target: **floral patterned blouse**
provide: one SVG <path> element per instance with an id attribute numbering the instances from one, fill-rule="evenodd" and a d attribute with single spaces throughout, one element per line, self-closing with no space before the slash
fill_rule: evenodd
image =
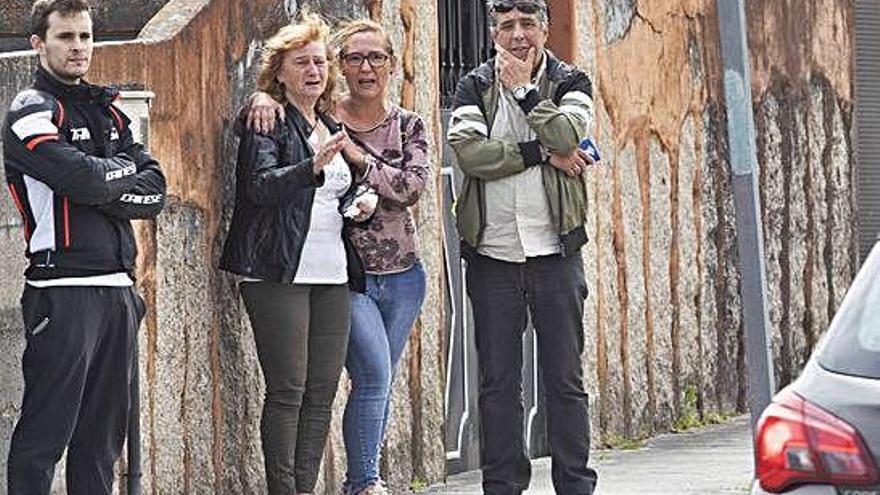
<path id="1" fill-rule="evenodd" d="M 405 271 L 418 260 L 418 242 L 416 228 L 409 207 L 415 204 L 426 187 L 430 171 L 427 156 L 426 130 L 422 119 L 416 114 L 394 105 L 380 124 L 370 130 L 359 132 L 347 127 L 348 135 L 377 161 L 362 180 L 377 192 L 379 199 L 375 212 L 369 221 L 350 224 L 349 235 L 364 265 L 365 271 L 370 274 L 387 274 Z"/>

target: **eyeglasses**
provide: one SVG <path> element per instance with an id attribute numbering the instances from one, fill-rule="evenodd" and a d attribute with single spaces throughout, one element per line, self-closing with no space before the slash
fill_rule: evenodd
<path id="1" fill-rule="evenodd" d="M 505 13 L 514 9 L 514 8 L 526 14 L 534 14 L 540 12 L 546 12 L 546 7 L 543 3 L 532 0 L 491 0 L 489 3 L 489 7 L 491 11 L 499 13 Z"/>
<path id="2" fill-rule="evenodd" d="M 365 60 L 366 60 L 373 69 L 383 68 L 390 61 L 390 55 L 386 53 L 378 51 L 374 51 L 366 54 L 358 53 L 350 53 L 339 55 L 345 65 L 351 68 L 360 68 Z"/>

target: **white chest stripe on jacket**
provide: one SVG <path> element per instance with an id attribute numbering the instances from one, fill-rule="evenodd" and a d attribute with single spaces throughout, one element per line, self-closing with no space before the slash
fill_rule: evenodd
<path id="1" fill-rule="evenodd" d="M 31 211 L 35 220 L 35 227 L 29 243 L 30 252 L 33 253 L 48 249 L 54 251 L 56 247 L 55 240 L 54 193 L 46 184 L 24 174 L 24 180 Z"/>

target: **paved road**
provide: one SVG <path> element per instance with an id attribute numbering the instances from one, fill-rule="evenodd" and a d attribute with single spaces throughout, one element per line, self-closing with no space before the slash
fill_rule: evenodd
<path id="1" fill-rule="evenodd" d="M 597 495 L 715 495 L 748 494 L 753 468 L 753 460 L 748 416 L 741 416 L 725 424 L 680 434 L 665 434 L 652 439 L 642 449 L 626 451 L 594 451 L 590 464 L 599 471 L 600 479 Z M 431 488 L 427 493 L 433 495 L 480 495 L 480 476 L 478 472 L 470 472 L 450 477 L 446 485 Z M 550 459 L 538 459 L 533 464 L 533 479 L 527 495 L 553 494 L 550 478 Z"/>

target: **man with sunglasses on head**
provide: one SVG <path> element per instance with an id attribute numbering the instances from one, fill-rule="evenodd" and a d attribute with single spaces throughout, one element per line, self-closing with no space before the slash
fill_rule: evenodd
<path id="1" fill-rule="evenodd" d="M 491 0 L 487 3 L 496 56 L 471 72 L 458 85 L 447 135 L 465 179 L 455 208 L 462 252 L 467 262 L 467 289 L 473 308 L 480 375 L 479 409 L 480 413 L 482 482 L 484 494 L 521 494 L 529 485 L 531 470 L 523 434 L 522 374 L 522 336 L 530 316 L 537 335 L 538 359 L 542 373 L 547 413 L 547 429 L 552 459 L 552 482 L 557 493 L 574 495 L 593 494 L 598 474 L 587 466 L 590 447 L 588 397 L 584 391 L 581 357 L 584 347 L 583 306 L 587 291 L 580 249 L 587 241 L 585 230 L 587 194 L 583 173 L 594 161 L 577 147 L 592 126 L 592 83 L 583 72 L 556 59 L 545 47 L 548 36 L 548 11 L 544 0 Z"/>

